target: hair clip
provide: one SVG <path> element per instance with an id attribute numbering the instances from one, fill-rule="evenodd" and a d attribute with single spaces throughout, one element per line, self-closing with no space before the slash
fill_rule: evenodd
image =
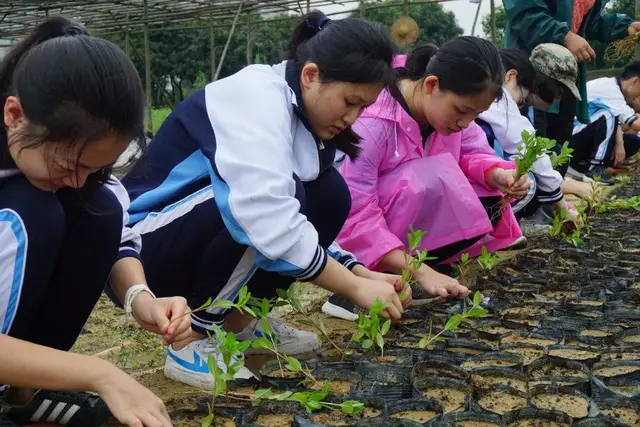
<path id="1" fill-rule="evenodd" d="M 322 29 L 330 19 L 328 17 L 324 17 L 318 25 L 311 23 L 308 18 L 305 21 L 306 26 L 317 31 L 321 31 Z"/>
<path id="2" fill-rule="evenodd" d="M 74 25 L 68 27 L 63 31 L 63 35 L 66 36 L 72 36 L 85 35 L 86 31 L 82 28 L 78 26 Z"/>

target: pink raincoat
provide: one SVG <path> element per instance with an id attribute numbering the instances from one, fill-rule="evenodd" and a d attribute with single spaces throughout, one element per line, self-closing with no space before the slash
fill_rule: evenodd
<path id="1" fill-rule="evenodd" d="M 406 236 L 411 226 L 427 232 L 420 249 L 434 249 L 456 242 L 488 234 L 470 248 L 463 251 L 471 256 L 478 256 L 483 245 L 490 251 L 505 248 L 522 235 L 510 206 L 506 207 L 498 224 L 494 229 L 488 216 L 478 197 L 502 195 L 501 191 L 489 188 L 485 181 L 485 173 L 492 168 L 515 169 L 515 164 L 495 156 L 481 128 L 473 122 L 466 129 L 448 136 L 434 132 L 427 140 L 424 150 L 419 125 L 385 89 L 374 104 L 366 109 L 353 127 L 362 140 L 360 144 L 362 152 L 355 161 L 345 160 L 340 169 L 349 187 L 352 198 L 351 212 L 337 240 L 343 248 L 355 254 L 357 258 L 369 268 L 376 269 L 384 255 L 395 249 L 408 249 Z"/>

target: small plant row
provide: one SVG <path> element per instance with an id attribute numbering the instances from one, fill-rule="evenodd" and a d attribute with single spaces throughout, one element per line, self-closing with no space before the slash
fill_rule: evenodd
<path id="1" fill-rule="evenodd" d="M 349 346 L 343 349 L 336 345 L 331 339 L 322 318 L 310 314 L 291 290 L 277 290 L 278 298 L 260 300 L 253 297 L 245 286 L 240 291 L 236 302 L 227 300 L 218 300 L 214 302 L 211 298 L 204 304 L 189 314 L 213 308 L 229 310 L 234 309 L 247 314 L 257 319 L 265 336 L 252 341 L 238 341 L 235 334 L 215 325 L 209 338 L 215 349 L 215 355 L 210 355 L 207 362 L 208 368 L 214 379 L 214 389 L 210 392 L 209 414 L 202 420 L 201 427 L 211 427 L 215 419 L 215 403 L 217 398 L 222 397 L 255 403 L 261 400 L 296 401 L 310 413 L 324 408 L 341 410 L 344 414 L 358 416 L 364 411 L 364 403 L 353 400 L 348 400 L 341 403 L 332 403 L 324 401 L 331 392 L 329 381 L 319 382 L 307 366 L 278 348 L 278 340 L 267 319 L 268 314 L 274 306 L 290 305 L 302 318 L 299 323 L 312 327 L 343 356 L 347 354 Z M 275 357 L 282 375 L 287 371 L 305 376 L 304 384 L 312 387 L 316 391 L 289 392 L 276 393 L 270 389 L 259 389 L 249 394 L 228 391 L 228 382 L 232 381 L 244 366 L 244 352 L 250 347 L 271 352 Z M 361 312 L 357 321 L 357 331 L 353 334 L 349 343 L 357 343 L 364 349 L 378 348 L 384 357 L 385 338 L 391 327 L 391 320 L 379 317 L 385 306 L 378 298 L 367 314 Z M 454 332 L 465 318 L 480 317 L 487 315 L 487 310 L 482 308 L 483 298 L 480 292 L 476 292 L 471 300 L 469 310 L 464 300 L 462 313 L 453 315 L 446 323 L 444 329 L 434 334 L 430 328 L 429 333 L 419 342 L 422 349 L 442 339 L 444 332 Z M 405 258 L 406 264 L 401 276 L 406 288 L 416 283 L 413 272 L 417 271 L 424 262 L 435 259 L 428 256 L 428 251 L 418 249 L 426 232 L 411 229 L 408 237 L 410 252 Z M 498 256 L 490 253 L 483 246 L 481 255 L 478 259 L 478 264 L 488 270 L 493 269 L 499 260 Z M 458 266 L 461 276 L 468 281 L 470 261 L 468 254 L 464 254 Z"/>

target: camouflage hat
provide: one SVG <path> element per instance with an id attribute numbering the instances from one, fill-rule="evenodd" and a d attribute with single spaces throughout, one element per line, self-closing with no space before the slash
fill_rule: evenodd
<path id="1" fill-rule="evenodd" d="M 581 96 L 576 84 L 578 77 L 578 64 L 574 56 L 568 49 L 561 45 L 550 43 L 545 43 L 537 46 L 533 51 L 531 55 L 530 60 L 536 71 L 558 81 L 568 87 L 577 99 L 581 101 Z"/>

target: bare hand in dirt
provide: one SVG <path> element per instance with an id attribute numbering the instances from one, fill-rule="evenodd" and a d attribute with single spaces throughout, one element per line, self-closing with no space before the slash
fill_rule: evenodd
<path id="1" fill-rule="evenodd" d="M 422 286 L 430 295 L 442 297 L 442 298 L 453 297 L 463 298 L 470 295 L 471 291 L 466 287 L 462 285 L 455 279 L 440 273 L 425 265 L 416 274 L 416 278 Z"/>
<path id="2" fill-rule="evenodd" d="M 566 214 L 566 221 L 563 228 L 566 233 L 570 233 L 580 228 L 584 225 L 583 221 L 579 214 L 577 210 L 573 209 L 567 209 Z"/>
<path id="3" fill-rule="evenodd" d="M 516 182 L 515 178 L 516 170 L 507 170 L 500 168 L 493 168 L 487 174 L 487 184 L 493 188 L 497 188 L 506 193 L 514 197 L 519 198 L 524 197 L 527 193 L 532 184 L 527 174 L 521 177 Z"/>
<path id="4" fill-rule="evenodd" d="M 115 418 L 121 423 L 131 427 L 169 427 L 173 425 L 163 403 L 159 398 L 128 375 L 106 361 L 105 372 L 97 376 L 98 380 L 94 389 L 106 403 Z"/>
<path id="5" fill-rule="evenodd" d="M 566 178 L 564 183 L 562 185 L 562 191 L 566 194 L 572 194 L 580 198 L 585 200 L 591 198 L 593 195 L 593 190 L 590 184 L 580 181 L 574 180 L 570 178 Z"/>
<path id="6" fill-rule="evenodd" d="M 383 281 L 361 278 L 357 287 L 353 289 L 353 293 L 350 298 L 353 303 L 366 310 L 370 309 L 379 297 L 385 307 L 380 316 L 396 320 L 400 319 L 404 310 L 394 285 Z"/>
<path id="7" fill-rule="evenodd" d="M 622 144 L 616 143 L 613 150 L 612 157 L 614 167 L 618 166 L 625 160 L 626 156 L 625 147 L 624 149 L 624 144 Z"/>
<path id="8" fill-rule="evenodd" d="M 163 336 L 164 344 L 167 345 L 183 340 L 191 335 L 191 320 L 190 316 L 183 316 L 190 311 L 185 299 L 181 297 L 161 298 L 154 299 L 150 294 L 142 291 L 134 300 L 132 304 L 132 314 L 143 329 Z M 172 319 L 177 319 L 173 324 Z"/>
<path id="9" fill-rule="evenodd" d="M 582 37 L 572 32 L 568 32 L 565 38 L 564 44 L 567 48 L 573 54 L 576 59 L 578 63 L 593 61 L 596 59 L 596 54 L 588 42 Z"/>

